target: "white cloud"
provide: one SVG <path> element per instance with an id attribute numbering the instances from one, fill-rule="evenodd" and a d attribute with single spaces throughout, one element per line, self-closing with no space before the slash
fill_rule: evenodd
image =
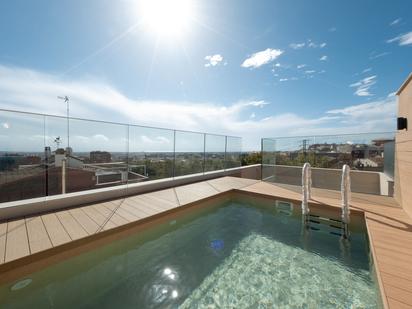
<path id="1" fill-rule="evenodd" d="M 376 85 L 376 80 L 377 76 L 375 75 L 373 75 L 360 80 L 360 81 L 357 82 L 350 85 L 350 87 L 355 87 L 357 88 L 354 94 L 355 94 L 358 96 L 370 96 L 374 95 L 370 93 L 370 89 L 375 83 Z"/>
<path id="2" fill-rule="evenodd" d="M 323 61 L 325 61 L 329 58 L 325 55 L 324 55 L 318 60 Z"/>
<path id="3" fill-rule="evenodd" d="M 250 116 L 251 120 L 252 119 L 256 118 L 256 114 L 253 112 Z"/>
<path id="4" fill-rule="evenodd" d="M 301 42 L 303 43 L 293 43 L 289 44 L 290 48 L 295 49 L 295 50 L 304 48 L 306 45 L 306 47 L 315 48 L 322 48 L 326 47 L 327 43 L 325 42 L 318 44 L 309 39 L 307 42 L 308 43 Z"/>
<path id="5" fill-rule="evenodd" d="M 219 54 L 214 54 L 216 55 L 209 55 L 204 58 L 207 62 L 204 66 L 206 67 L 215 66 L 216 66 L 222 63 L 223 59 L 223 56 Z M 224 65 L 228 64 L 225 61 Z"/>
<path id="6" fill-rule="evenodd" d="M 397 41 L 400 46 L 408 45 L 412 44 L 412 30 L 411 32 L 404 34 L 398 36 L 389 40 L 387 40 L 387 44 L 388 43 L 396 42 Z"/>
<path id="7" fill-rule="evenodd" d="M 10 127 L 10 126 L 7 122 L 3 122 L 5 123 L 2 123 L 2 127 L 5 129 L 9 129 Z"/>
<path id="8" fill-rule="evenodd" d="M 268 49 L 253 54 L 243 62 L 241 66 L 247 68 L 257 68 L 274 60 L 284 53 L 282 50 L 278 49 L 274 49 L 268 48 Z"/>
<path id="9" fill-rule="evenodd" d="M 280 81 L 278 82 L 284 82 L 290 80 L 287 78 L 282 78 L 278 80 Z"/>
<path id="10" fill-rule="evenodd" d="M 334 32 L 338 29 L 336 27 L 332 27 L 327 30 L 330 32 Z"/>
<path id="11" fill-rule="evenodd" d="M 297 65 L 297 69 L 301 69 L 307 66 L 306 64 L 299 64 L 301 65 Z"/>
<path id="12" fill-rule="evenodd" d="M 395 97 L 390 97 L 385 100 L 327 111 L 318 110 L 317 117 L 308 117 L 291 113 L 277 114 L 276 107 L 265 110 L 265 117 L 260 117 L 255 113 L 255 109 L 268 107 L 270 103 L 262 100 L 250 100 L 234 102 L 230 104 L 208 102 L 136 100 L 127 97 L 108 84 L 94 79 L 69 80 L 57 78 L 52 75 L 26 69 L 0 66 L 0 108 L 52 114 L 65 115 L 65 105 L 55 99 L 57 95 L 68 95 L 71 99 L 71 116 L 135 124 L 233 135 L 243 137 L 243 150 L 259 149 L 260 138 L 269 136 L 321 134 L 336 134 L 394 130 L 396 108 Z M 98 128 L 104 128 L 99 132 L 86 123 L 82 126 L 78 124 L 72 128 L 78 132 L 73 134 L 73 141 L 86 145 L 100 138 L 95 149 L 110 151 L 124 149 L 125 130 L 116 125 L 99 124 Z M 154 144 L 151 150 L 165 149 L 163 145 L 170 144 L 173 133 L 142 128 L 144 135 L 138 127 L 134 127 L 140 133 L 139 140 Z M 12 145 L 21 145 L 22 149 L 39 149 L 38 139 L 29 140 L 16 135 Z M 64 137 L 65 123 L 58 118 L 48 123 L 55 133 Z M 10 144 L 10 134 L 0 135 L 0 145 Z M 17 118 L 8 117 L 7 122 L 12 130 L 14 121 L 21 125 Z M 33 136 L 43 132 L 43 124 L 36 130 L 25 130 L 25 132 L 33 132 Z M 135 147 L 143 147 L 136 143 Z"/>
<path id="13" fill-rule="evenodd" d="M 372 60 L 382 57 L 386 56 L 390 54 L 390 52 L 384 52 L 380 53 L 372 52 L 369 57 L 370 60 Z"/>
<path id="14" fill-rule="evenodd" d="M 318 47 L 318 45 L 310 40 L 308 42 L 308 46 L 314 48 Z"/>
<path id="15" fill-rule="evenodd" d="M 240 103 L 241 105 L 246 106 L 250 106 L 259 107 L 261 108 L 265 106 L 265 105 L 269 105 L 271 103 L 267 102 L 263 101 L 265 100 L 261 100 L 257 101 L 253 101 L 242 103 Z"/>
<path id="16" fill-rule="evenodd" d="M 340 109 L 328 110 L 325 114 L 341 116 L 347 119 L 345 120 L 355 124 L 357 123 L 360 124 L 365 121 L 369 121 L 372 120 L 377 122 L 381 121 L 385 121 L 385 119 L 389 119 L 393 120 L 396 116 L 396 101 L 394 97 L 390 96 L 387 99 L 373 102 L 350 106 Z M 385 127 L 382 129 L 385 130 Z"/>
<path id="17" fill-rule="evenodd" d="M 317 72 L 314 70 L 306 70 L 305 73 L 308 74 L 312 74 Z"/>
<path id="18" fill-rule="evenodd" d="M 393 26 L 397 24 L 399 24 L 399 23 L 402 19 L 403 18 L 398 18 L 394 20 L 388 25 Z"/>
<path id="19" fill-rule="evenodd" d="M 140 138 L 143 143 L 148 145 L 150 146 L 159 145 L 166 144 L 164 145 L 171 144 L 171 141 L 167 138 L 163 136 L 157 136 L 153 138 L 150 137 L 145 135 L 141 135 Z"/>
<path id="20" fill-rule="evenodd" d="M 109 138 L 102 134 L 96 134 L 92 137 L 95 139 L 100 141 L 107 142 L 109 141 Z"/>
<path id="21" fill-rule="evenodd" d="M 292 43 L 288 46 L 290 46 L 290 48 L 295 49 L 300 49 L 304 47 L 305 47 L 306 44 L 304 42 L 302 43 Z"/>
<path id="22" fill-rule="evenodd" d="M 371 71 L 373 69 L 371 68 L 367 68 L 363 70 L 362 73 L 366 73 Z"/>

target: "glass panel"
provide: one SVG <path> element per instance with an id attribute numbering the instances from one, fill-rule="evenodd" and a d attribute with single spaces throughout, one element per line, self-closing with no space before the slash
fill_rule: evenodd
<path id="1" fill-rule="evenodd" d="M 174 131 L 162 129 L 134 126 L 129 126 L 129 183 L 150 180 L 173 177 L 174 147 Z"/>
<path id="2" fill-rule="evenodd" d="M 44 116 L 12 112 L 0 111 L 0 202 L 6 202 L 25 199 L 41 197 L 45 196 L 45 187 L 46 182 L 45 175 L 45 166 L 44 129 Z"/>
<path id="3" fill-rule="evenodd" d="M 313 144 L 314 138 L 312 137 L 294 137 L 292 138 L 280 138 L 275 140 L 276 146 L 276 156 L 275 160 L 276 164 L 274 167 L 274 175 L 273 179 L 274 182 L 301 186 L 301 168 L 305 162 L 309 162 L 313 166 L 311 158 L 311 152 L 309 146 Z"/>
<path id="4" fill-rule="evenodd" d="M 395 152 L 395 141 L 389 141 L 384 144 L 384 174 L 389 177 L 393 179 L 394 177 L 394 172 Z"/>
<path id="5" fill-rule="evenodd" d="M 280 138 L 274 139 L 276 146 L 275 152 L 276 156 L 273 181 L 279 183 L 295 185 L 301 185 L 301 166 L 308 161 L 312 167 L 312 185 L 319 188 L 335 190 L 340 190 L 341 170 L 344 164 L 351 166 L 351 188 L 353 192 L 387 195 L 393 195 L 394 133 L 371 133 L 347 135 Z"/>
<path id="6" fill-rule="evenodd" d="M 66 188 L 67 193 L 111 186 L 126 184 L 128 177 L 128 126 L 124 125 L 109 123 L 74 119 L 70 119 L 70 140 L 68 146 L 63 153 L 54 153 L 54 166 L 58 169 L 64 170 L 62 161 L 66 156 L 67 160 L 66 179 L 67 179 Z"/>
<path id="7" fill-rule="evenodd" d="M 4 202 L 39 197 L 43 197 L 138 182 L 142 181 L 194 174 L 240 166 L 241 162 L 241 139 L 235 137 L 135 126 L 88 120 L 75 119 L 63 117 L 4 111 L 0 111 L 0 202 Z"/>
<path id="8" fill-rule="evenodd" d="M 226 153 L 226 164 L 225 168 L 229 168 L 240 167 L 241 165 L 241 149 L 242 139 L 238 137 L 232 137 L 228 136 L 227 138 Z"/>
<path id="9" fill-rule="evenodd" d="M 262 139 L 262 180 L 267 181 L 274 181 L 275 172 L 276 156 L 276 141 L 271 139 L 264 139 L 266 138 Z"/>
<path id="10" fill-rule="evenodd" d="M 204 164 L 204 134 L 190 132 L 176 131 L 175 150 L 176 150 L 175 157 L 175 176 L 190 175 L 188 174 L 202 173 Z"/>
<path id="11" fill-rule="evenodd" d="M 62 117 L 46 116 L 45 119 L 45 160 L 47 163 L 46 176 L 48 181 L 47 182 L 46 191 L 48 196 L 62 194 L 63 188 L 62 160 L 65 156 L 65 152 L 68 145 L 67 126 L 67 118 Z"/>
<path id="12" fill-rule="evenodd" d="M 225 136 L 217 135 L 206 134 L 205 153 L 205 171 L 209 171 L 222 170 L 224 169 L 225 153 L 225 148 L 226 138 Z"/>

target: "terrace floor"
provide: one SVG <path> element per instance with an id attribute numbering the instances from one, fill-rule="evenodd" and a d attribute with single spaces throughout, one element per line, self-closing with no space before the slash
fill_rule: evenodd
<path id="1" fill-rule="evenodd" d="M 254 180 L 231 177 L 225 177 L 120 199 L 23 218 L 0 223 L 0 272 L 3 283 L 14 277 L 10 274 L 30 263 L 35 264 L 37 260 L 55 254 L 57 249 L 80 245 L 82 241 L 110 230 L 114 231 L 157 215 L 216 195 L 220 193 L 234 190 L 250 195 L 261 195 L 272 198 L 281 198 L 297 203 L 301 202 L 301 188 L 296 186 L 276 185 Z M 412 308 L 412 247 L 412 220 L 399 206 L 393 198 L 380 196 L 352 193 L 351 209 L 364 212 L 376 269 L 386 307 L 395 308 Z M 310 206 L 315 207 L 329 206 L 340 207 L 340 192 L 313 188 Z"/>

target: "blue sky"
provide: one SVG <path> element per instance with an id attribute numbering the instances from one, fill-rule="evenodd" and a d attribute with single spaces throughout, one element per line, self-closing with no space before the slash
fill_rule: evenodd
<path id="1" fill-rule="evenodd" d="M 372 0 L 356 1 L 296 1 L 175 0 L 193 8 L 187 21 L 177 36 L 162 35 L 167 25 L 156 32 L 148 26 L 144 9 L 139 0 L 110 1 L 106 0 L 74 1 L 26 1 L 17 0 L 0 2 L 0 108 L 65 115 L 65 105 L 56 99 L 56 95 L 68 95 L 71 99 L 71 115 L 79 117 L 242 136 L 245 150 L 258 149 L 261 137 L 292 135 L 368 132 L 395 130 L 396 98 L 393 94 L 412 70 L 412 5 L 409 0 L 381 1 Z M 162 0 L 156 0 L 160 3 L 153 14 L 165 14 L 161 4 Z"/>

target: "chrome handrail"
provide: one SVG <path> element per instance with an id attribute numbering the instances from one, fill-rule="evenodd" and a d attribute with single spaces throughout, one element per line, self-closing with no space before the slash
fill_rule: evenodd
<path id="1" fill-rule="evenodd" d="M 342 169 L 341 193 L 341 199 L 342 213 L 341 217 L 343 226 L 343 235 L 342 235 L 345 239 L 349 238 L 348 224 L 350 223 L 350 209 L 351 189 L 350 172 L 350 168 L 349 166 L 345 164 Z"/>

